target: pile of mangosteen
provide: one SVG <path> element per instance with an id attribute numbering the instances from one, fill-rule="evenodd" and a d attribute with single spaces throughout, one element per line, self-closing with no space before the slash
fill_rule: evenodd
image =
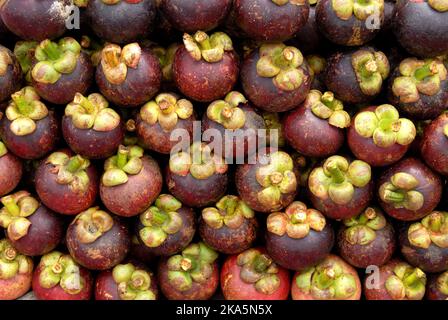
<path id="1" fill-rule="evenodd" d="M 204 300 L 208 299 L 309 300 L 444 300 L 448 298 L 448 99 L 448 0 L 40 0 L 3 0 L 0 7 L 0 224 L 5 233 L 0 242 L 0 299 L 17 299 L 30 292 L 41 300 Z"/>

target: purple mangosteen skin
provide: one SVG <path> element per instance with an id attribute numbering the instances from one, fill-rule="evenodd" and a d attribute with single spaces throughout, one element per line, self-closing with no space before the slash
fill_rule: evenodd
<path id="1" fill-rule="evenodd" d="M 310 6 L 309 15 L 308 19 L 306 23 L 297 33 L 293 40 L 296 45 L 295 46 L 300 48 L 303 53 L 314 53 L 318 51 L 326 41 L 326 38 L 319 32 L 316 20 L 316 6 Z"/>
<path id="2" fill-rule="evenodd" d="M 448 176 L 448 138 L 443 132 L 445 125 L 448 125 L 448 114 L 442 114 L 441 116 L 431 122 L 425 129 L 422 140 L 421 149 L 421 155 L 427 164 L 434 170 L 445 176 Z"/>
<path id="3" fill-rule="evenodd" d="M 440 275 L 441 274 L 431 274 L 433 275 L 429 275 L 429 278 L 427 284 L 426 293 L 425 298 L 428 300 L 446 300 L 448 299 L 448 295 L 443 294 L 438 288 L 437 280 Z"/>
<path id="4" fill-rule="evenodd" d="M 256 67 L 257 63 L 260 58 L 258 49 L 255 49 L 244 59 L 241 70 L 241 83 L 246 97 L 258 108 L 270 112 L 280 112 L 289 111 L 303 102 L 308 94 L 311 87 L 312 81 L 308 64 L 304 61 L 303 66 L 304 78 L 302 84 L 296 89 L 292 91 L 285 91 L 277 88 L 274 84 L 272 78 L 266 78 L 260 77 L 257 73 Z"/>
<path id="5" fill-rule="evenodd" d="M 32 160 L 39 159 L 43 157 L 53 150 L 54 150 L 59 140 L 59 123 L 53 110 L 49 110 L 48 115 L 43 119 L 35 121 L 36 125 L 36 130 L 31 134 L 23 136 L 16 136 L 10 129 L 11 121 L 5 116 L 0 122 L 0 134 L 4 143 L 10 151 L 19 157 L 28 160 Z"/>
<path id="6" fill-rule="evenodd" d="M 3 76 L 0 76 L 0 102 L 8 101 L 11 97 L 12 94 L 20 90 L 22 82 L 22 70 L 20 65 L 17 59 L 13 53 L 8 49 L 0 45 L 1 50 L 6 50 L 12 59 L 13 63 L 8 66 L 6 72 Z"/>
<path id="7" fill-rule="evenodd" d="M 315 265 L 324 259 L 329 254 L 333 247 L 335 238 L 333 228 L 327 219 L 326 225 L 323 230 L 319 232 L 312 230 L 311 229 L 306 237 L 299 239 L 295 239 L 290 237 L 286 234 L 279 236 L 268 231 L 265 234 L 267 251 L 272 259 L 282 267 L 292 270 L 302 270 Z"/>
<path id="8" fill-rule="evenodd" d="M 0 196 L 6 195 L 15 189 L 20 182 L 22 176 L 23 170 L 23 165 L 20 159 L 11 153 L 8 153 L 0 157 Z"/>

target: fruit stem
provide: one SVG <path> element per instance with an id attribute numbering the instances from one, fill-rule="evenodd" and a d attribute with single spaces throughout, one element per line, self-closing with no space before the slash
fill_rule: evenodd
<path id="1" fill-rule="evenodd" d="M 294 52 L 288 48 L 284 48 L 282 51 L 274 55 L 273 56 L 273 61 L 275 65 L 281 67 L 285 67 L 289 66 L 290 62 L 294 59 Z"/>
<path id="2" fill-rule="evenodd" d="M 161 225 L 168 219 L 168 215 L 163 212 L 162 212 L 158 210 L 153 210 L 155 211 L 151 211 L 152 216 L 151 217 L 152 222 L 157 225 Z"/>
<path id="3" fill-rule="evenodd" d="M 190 260 L 192 259 L 187 258 L 183 258 L 180 263 L 181 269 L 184 271 L 188 271 L 192 269 L 193 265 L 192 261 Z"/>
<path id="4" fill-rule="evenodd" d="M 325 289 L 329 287 L 332 284 L 335 277 L 335 273 L 333 269 L 331 267 L 327 267 L 321 272 L 317 273 L 316 277 L 314 278 L 316 282 L 316 286 L 321 289 Z"/>
<path id="5" fill-rule="evenodd" d="M 327 169 L 330 173 L 335 183 L 339 184 L 345 181 L 345 176 L 338 166 L 337 163 L 330 163 L 327 167 Z"/>
<path id="6" fill-rule="evenodd" d="M 81 156 L 77 155 L 77 156 L 72 157 L 67 164 L 66 169 L 68 171 L 72 173 L 74 173 L 81 167 L 84 162 L 84 160 Z"/>
<path id="7" fill-rule="evenodd" d="M 120 146 L 118 151 L 117 158 L 117 164 L 118 168 L 122 169 L 127 163 L 128 159 L 129 150 L 125 147 L 124 146 Z"/>
<path id="8" fill-rule="evenodd" d="M 15 259 L 17 255 L 17 251 L 13 247 L 9 247 L 5 249 L 4 254 L 4 258 L 9 261 L 13 261 Z"/>
<path id="9" fill-rule="evenodd" d="M 14 93 L 11 97 L 15 104 L 21 114 L 26 116 L 26 115 L 30 114 L 33 110 L 33 108 L 31 104 L 27 102 L 23 96 L 21 95 L 14 95 Z"/>
<path id="10" fill-rule="evenodd" d="M 371 220 L 375 219 L 377 216 L 375 209 L 374 209 L 370 207 L 366 209 L 364 213 L 360 216 L 358 221 L 360 224 L 364 224 Z"/>
<path id="11" fill-rule="evenodd" d="M 95 110 L 95 107 L 93 103 L 85 97 L 82 95 L 80 95 L 79 99 L 79 103 L 89 114 L 93 114 Z"/>
<path id="12" fill-rule="evenodd" d="M 6 208 L 9 213 L 14 216 L 19 216 L 20 212 L 20 208 L 17 204 L 12 196 L 7 196 L 1 199 L 2 204 L 6 207 Z"/>
<path id="13" fill-rule="evenodd" d="M 117 67 L 119 65 L 120 61 L 120 56 L 117 51 L 113 50 L 105 50 L 104 53 L 104 58 L 107 64 L 113 68 Z"/>
<path id="14" fill-rule="evenodd" d="M 377 72 L 378 68 L 378 66 L 375 60 L 370 60 L 365 63 L 365 64 L 361 66 L 360 71 L 361 75 L 363 78 L 367 78 L 371 77 L 373 73 Z"/>
<path id="15" fill-rule="evenodd" d="M 202 50 L 210 50 L 212 47 L 210 42 L 209 37 L 205 32 L 199 31 L 197 31 L 194 37 L 197 42 L 199 43 Z"/>
<path id="16" fill-rule="evenodd" d="M 253 261 L 253 267 L 256 272 L 261 273 L 265 271 L 270 265 L 271 264 L 271 260 L 264 254 L 260 254 L 255 257 Z"/>
<path id="17" fill-rule="evenodd" d="M 300 212 L 295 212 L 295 213 L 291 215 L 291 222 L 294 224 L 304 223 L 306 220 L 307 216 L 305 212 L 303 211 L 298 211 Z"/>
<path id="18" fill-rule="evenodd" d="M 414 73 L 414 77 L 419 81 L 421 81 L 427 77 L 431 76 L 437 73 L 437 67 L 434 61 L 433 61 L 429 63 L 428 63 L 421 67 L 416 69 Z"/>
<path id="19" fill-rule="evenodd" d="M 334 95 L 332 92 L 326 91 L 321 97 L 321 101 L 324 105 L 333 110 L 334 110 L 335 106 L 335 102 Z"/>
<path id="20" fill-rule="evenodd" d="M 56 43 L 49 41 L 48 41 L 42 48 L 45 53 L 49 58 L 49 59 L 54 61 L 59 59 L 61 56 L 61 51 Z"/>
<path id="21" fill-rule="evenodd" d="M 415 268 L 412 273 L 405 278 L 404 277 L 403 282 L 406 286 L 410 287 L 413 287 L 419 284 L 421 279 L 423 278 L 425 274 L 424 274 L 422 270 L 418 268 Z"/>
<path id="22" fill-rule="evenodd" d="M 401 202 L 405 199 L 405 195 L 403 193 L 391 191 L 388 191 L 384 196 L 385 200 L 396 203 Z"/>

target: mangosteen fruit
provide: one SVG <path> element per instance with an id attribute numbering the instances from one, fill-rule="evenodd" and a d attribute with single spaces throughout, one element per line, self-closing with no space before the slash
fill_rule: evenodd
<path id="1" fill-rule="evenodd" d="M 448 298 L 448 271 L 445 272 L 440 274 L 430 275 L 428 281 L 426 293 L 426 299 L 429 300 L 447 300 Z"/>
<path id="2" fill-rule="evenodd" d="M 9 193 L 15 189 L 19 183 L 22 177 L 23 169 L 23 165 L 20 159 L 10 152 L 9 152 L 4 143 L 0 141 L 0 196 L 3 196 Z"/>
<path id="3" fill-rule="evenodd" d="M 22 81 L 22 70 L 18 60 L 14 54 L 7 48 L 0 45 L 0 102 L 8 100 L 12 94 L 20 89 Z"/>
<path id="4" fill-rule="evenodd" d="M 421 148 L 421 157 L 425 160 L 426 164 L 434 170 L 443 175 L 448 177 L 448 113 L 444 113 L 436 119 L 432 121 L 429 125 L 425 127 L 422 139 Z"/>

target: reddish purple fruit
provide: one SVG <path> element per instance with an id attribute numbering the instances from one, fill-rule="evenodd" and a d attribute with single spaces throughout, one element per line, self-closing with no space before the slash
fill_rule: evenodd
<path id="1" fill-rule="evenodd" d="M 8 151 L 4 143 L 0 141 L 0 196 L 5 195 L 14 190 L 19 183 L 22 177 L 23 169 L 23 165 L 20 159 Z"/>
<path id="2" fill-rule="evenodd" d="M 305 204 L 296 200 L 283 211 L 270 214 L 267 219 L 266 246 L 267 251 L 270 256 L 276 263 L 285 268 L 293 270 L 302 270 L 311 267 L 325 259 L 332 249 L 334 242 L 334 232 L 331 225 L 319 211 L 307 208 Z"/>
<path id="3" fill-rule="evenodd" d="M 12 94 L 20 89 L 22 81 L 22 70 L 17 58 L 10 50 L 5 47 L 0 45 L 0 102 L 8 100 Z"/>
<path id="4" fill-rule="evenodd" d="M 152 53 L 150 49 L 140 47 L 139 43 L 132 43 L 123 47 L 113 44 L 107 44 L 102 51 L 101 56 L 101 60 L 96 71 L 96 82 L 101 92 L 110 102 L 122 107 L 136 107 L 150 100 L 160 89 L 162 78 L 162 73 L 160 64 L 156 55 Z"/>
<path id="5" fill-rule="evenodd" d="M 448 113 L 444 113 L 434 120 L 425 128 L 422 139 L 421 146 L 421 157 L 425 160 L 426 164 L 439 173 L 446 176 L 448 175 Z"/>
<path id="6" fill-rule="evenodd" d="M 95 168 L 91 165 L 90 161 L 78 155 L 73 155 L 69 150 L 62 150 L 52 154 L 41 162 L 38 167 L 35 174 L 35 187 L 41 201 L 49 208 L 59 213 L 67 215 L 73 215 L 89 208 L 95 202 L 98 192 L 98 175 Z"/>
<path id="7" fill-rule="evenodd" d="M 129 251 L 131 242 L 127 225 L 116 217 L 96 207 L 93 207 L 79 214 L 73 221 L 68 228 L 66 237 L 67 247 L 74 260 L 81 265 L 91 270 L 104 270 L 112 268 L 123 261 Z"/>
<path id="8" fill-rule="evenodd" d="M 426 299 L 431 300 L 447 300 L 448 298 L 448 271 L 445 272 L 440 274 L 432 275 L 429 277 L 428 282 L 426 293 Z"/>
<path id="9" fill-rule="evenodd" d="M 343 220 L 343 224 L 338 232 L 337 241 L 338 250 L 342 258 L 343 258 L 353 266 L 360 268 L 366 268 L 372 265 L 380 266 L 388 262 L 395 251 L 396 245 L 395 233 L 392 225 L 386 219 L 379 209 L 370 207 L 358 216 Z"/>
<path id="10" fill-rule="evenodd" d="M 28 256 L 39 256 L 47 253 L 53 250 L 60 242 L 63 236 L 64 230 L 64 223 L 61 216 L 57 215 L 53 212 L 41 204 L 26 191 L 20 191 L 0 199 L 4 207 L 0 211 L 0 225 L 5 228 L 6 235 L 10 242 L 19 252 Z"/>
<path id="11" fill-rule="evenodd" d="M 439 203 L 441 199 L 442 189 L 442 182 L 439 176 L 432 171 L 418 159 L 414 158 L 406 158 L 391 167 L 383 173 L 378 182 L 378 192 L 380 204 L 387 214 L 398 220 L 409 221 L 414 221 L 422 218 L 432 212 Z"/>
<path id="12" fill-rule="evenodd" d="M 252 51 L 243 61 L 241 71 L 241 83 L 246 97 L 257 107 L 265 111 L 272 112 L 282 112 L 290 110 L 297 106 L 304 101 L 311 87 L 312 79 L 310 68 L 299 49 L 279 43 L 271 43 L 269 44 L 264 44 Z"/>
<path id="13" fill-rule="evenodd" d="M 104 167 L 105 171 L 101 179 L 100 190 L 100 195 L 103 203 L 110 211 L 118 215 L 126 217 L 134 216 L 146 210 L 154 201 L 162 190 L 163 178 L 158 164 L 154 159 L 149 156 L 145 156 L 143 149 L 137 146 L 132 146 L 128 147 L 120 146 L 117 155 L 106 160 Z"/>
<path id="14" fill-rule="evenodd" d="M 34 87 L 28 86 L 12 95 L 12 100 L 6 109 L 5 114 L 0 123 L 0 133 L 4 142 L 9 150 L 16 155 L 24 159 L 39 159 L 45 156 L 55 148 L 58 141 L 59 129 L 59 123 L 53 110 L 49 110 L 41 100 Z"/>
<path id="15" fill-rule="evenodd" d="M 298 47 L 305 53 L 315 53 L 326 44 L 326 40 L 324 36 L 320 32 L 316 20 L 316 0 L 307 0 L 310 6 L 309 12 L 309 16 L 307 22 L 300 29 L 296 34 L 292 41 Z"/>

